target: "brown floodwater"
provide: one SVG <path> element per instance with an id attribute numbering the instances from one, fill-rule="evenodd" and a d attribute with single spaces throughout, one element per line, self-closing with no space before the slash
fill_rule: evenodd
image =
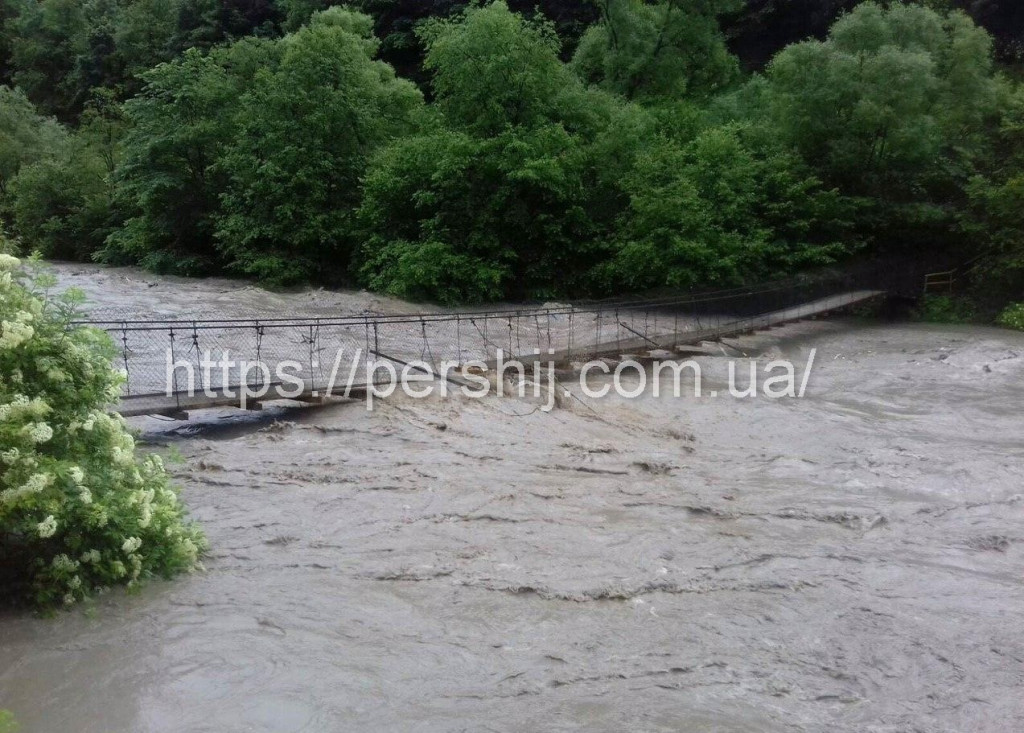
<path id="1" fill-rule="evenodd" d="M 94 605 L 45 619 L 8 611 L 0 615 L 0 709 L 12 710 L 24 733 L 127 733 L 454 730 L 718 731 L 1024 731 L 1024 398 L 1024 335 L 997 329 L 836 321 L 798 324 L 728 343 L 760 365 L 780 356 L 802 362 L 817 348 L 816 361 L 804 399 L 710 397 L 725 387 L 726 359 L 703 356 L 705 396 L 563 399 L 561 408 L 545 414 L 527 399 L 392 398 L 369 413 L 361 402 L 251 414 L 212 412 L 191 423 L 138 421 L 153 449 L 181 459 L 169 463 L 194 518 L 201 522 L 212 544 L 205 571 L 170 582 L 151 582 L 139 594 L 109 593 Z M 105 309 L 145 306 L 145 289 L 172 292 L 176 282 L 133 272 L 61 267 L 61 281 L 101 279 L 92 296 Z M 219 297 L 196 282 L 179 301 Z M 317 296 L 355 306 L 368 295 Z M 217 280 L 221 294 L 240 288 L 260 302 L 244 285 Z M 305 303 L 309 293 L 274 296 Z"/>

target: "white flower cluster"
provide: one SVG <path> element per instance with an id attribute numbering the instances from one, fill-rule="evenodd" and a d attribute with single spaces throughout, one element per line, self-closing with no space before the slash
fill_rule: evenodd
<path id="1" fill-rule="evenodd" d="M 150 526 L 152 519 L 152 503 L 155 496 L 155 489 L 141 489 L 132 493 L 130 502 L 139 505 L 139 526 L 144 529 Z"/>
<path id="2" fill-rule="evenodd" d="M 39 444 L 49 441 L 53 436 L 53 430 L 46 422 L 38 422 L 27 425 L 24 430 L 32 442 Z"/>
<path id="3" fill-rule="evenodd" d="M 65 572 L 72 572 L 78 569 L 79 563 L 73 560 L 65 553 L 61 553 L 52 558 L 51 565 L 55 570 Z"/>
<path id="4" fill-rule="evenodd" d="M 135 552 L 142 546 L 142 540 L 137 537 L 128 537 L 122 545 L 122 551 L 130 554 Z"/>
<path id="5" fill-rule="evenodd" d="M 57 527 L 57 523 L 55 518 L 53 515 L 49 515 L 44 521 L 37 524 L 37 531 L 40 538 L 45 539 L 52 537 L 56 533 Z"/>
<path id="6" fill-rule="evenodd" d="M 137 554 L 132 553 L 128 558 L 132 568 L 130 575 L 131 579 L 129 585 L 133 585 L 136 580 L 138 579 L 141 574 L 142 568 L 142 558 Z"/>
<path id="7" fill-rule="evenodd" d="M 84 422 L 71 421 L 68 425 L 68 432 L 74 434 L 80 429 L 86 432 L 90 432 L 98 428 L 112 431 L 121 429 L 124 424 L 124 419 L 118 414 L 111 415 L 99 410 L 93 410 Z M 134 440 L 131 445 L 134 447 Z"/>
<path id="8" fill-rule="evenodd" d="M 31 313 L 24 311 L 19 311 L 12 322 L 5 320 L 0 323 L 0 349 L 14 349 L 31 339 L 35 332 L 33 327 L 29 323 L 33 317 Z"/>
<path id="9" fill-rule="evenodd" d="M 111 460 L 115 465 L 126 466 L 133 464 L 133 455 L 131 451 L 127 451 L 116 445 L 111 448 Z"/>
<path id="10" fill-rule="evenodd" d="M 78 492 L 81 503 L 88 505 L 93 503 L 93 499 L 92 494 L 89 488 L 84 485 L 85 477 L 85 472 L 78 466 L 71 466 L 68 471 L 71 480 Z"/>
<path id="11" fill-rule="evenodd" d="M 20 266 L 20 260 L 17 258 L 8 254 L 0 253 L 0 271 L 10 271 L 15 269 Z"/>
<path id="12" fill-rule="evenodd" d="M 53 476 L 43 473 L 38 473 L 32 475 L 25 484 L 15 489 L 8 489 L 0 493 L 0 503 L 9 503 L 30 495 L 41 492 L 49 486 L 52 482 Z"/>
<path id="13" fill-rule="evenodd" d="M 186 537 L 181 540 L 178 547 L 180 552 L 188 559 L 190 563 L 196 563 L 198 559 L 199 549 L 195 543 L 191 539 Z"/>
<path id="14" fill-rule="evenodd" d="M 164 472 L 164 465 L 162 459 L 157 454 L 151 454 L 143 460 L 141 467 L 142 469 L 142 474 L 145 478 L 150 479 L 161 476 Z"/>
<path id="15" fill-rule="evenodd" d="M 114 437 L 115 444 L 111 448 L 111 459 L 114 464 L 124 467 L 134 467 L 135 464 L 134 455 L 135 444 L 131 434 L 124 432 Z"/>
<path id="16" fill-rule="evenodd" d="M 42 473 L 38 473 L 31 476 L 26 484 L 22 488 L 28 493 L 33 493 L 40 492 L 49 486 L 52 482 L 52 475 Z"/>
<path id="17" fill-rule="evenodd" d="M 70 381 L 71 378 L 69 374 L 63 370 L 58 368 L 51 368 L 46 371 L 47 376 L 51 381 L 59 383 Z"/>
<path id="18" fill-rule="evenodd" d="M 30 399 L 23 395 L 17 395 L 7 404 L 0 405 L 0 422 L 38 418 L 45 416 L 50 410 L 49 405 L 41 398 Z"/>

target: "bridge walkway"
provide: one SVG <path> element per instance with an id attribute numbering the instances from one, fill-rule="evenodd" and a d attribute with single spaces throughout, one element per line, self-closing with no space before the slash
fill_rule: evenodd
<path id="1" fill-rule="evenodd" d="M 242 405 L 241 386 L 248 386 L 249 395 L 267 390 L 265 395 L 245 400 L 247 409 L 260 409 L 263 402 L 285 399 L 316 403 L 339 397 L 360 397 L 379 379 L 371 378 L 374 361 L 390 361 L 399 372 L 405 364 L 418 362 L 439 373 L 444 360 L 460 365 L 474 363 L 485 370 L 494 368 L 499 361 L 550 362 L 563 366 L 598 358 L 666 351 L 825 315 L 867 303 L 886 294 L 882 289 L 854 289 L 793 302 L 792 294 L 766 289 L 736 289 L 707 297 L 522 309 L 438 314 L 226 321 L 104 322 L 91 324 L 106 330 L 121 347 L 121 363 L 128 377 L 122 397 L 115 409 L 125 416 L 160 415 L 184 418 L 193 410 Z M 204 357 L 214 364 L 227 351 L 237 362 L 265 363 L 267 374 L 244 372 L 241 365 L 221 369 L 216 383 L 203 369 Z M 296 365 L 290 381 L 274 378 L 277 368 L 286 362 Z"/>

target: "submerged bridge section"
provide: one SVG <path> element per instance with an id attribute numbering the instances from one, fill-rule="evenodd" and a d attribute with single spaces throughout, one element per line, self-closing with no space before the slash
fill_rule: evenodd
<path id="1" fill-rule="evenodd" d="M 892 292 L 892 288 L 864 287 L 865 277 L 846 275 L 802 280 L 644 300 L 609 301 L 458 312 L 228 320 L 89 321 L 90 325 L 106 330 L 120 348 L 119 365 L 127 375 L 118 409 L 125 416 L 152 414 L 186 417 L 189 410 L 241 405 L 241 387 L 249 391 L 247 407 L 258 410 L 261 402 L 284 398 L 310 402 L 363 393 L 377 378 L 372 365 L 387 361 L 399 371 L 407 364 L 419 364 L 418 371 L 442 372 L 444 363 L 490 368 L 498 361 L 551 362 L 566 367 L 595 358 L 669 350 L 827 314 L 861 305 Z"/>

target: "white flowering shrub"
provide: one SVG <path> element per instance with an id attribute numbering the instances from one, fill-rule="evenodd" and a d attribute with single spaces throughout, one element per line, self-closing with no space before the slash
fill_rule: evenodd
<path id="1" fill-rule="evenodd" d="M 1014 303 L 1006 307 L 997 318 L 997 323 L 1005 327 L 1024 331 L 1024 302 L 1019 303 Z"/>
<path id="2" fill-rule="evenodd" d="M 94 591 L 117 584 L 134 585 L 150 575 L 168 576 L 195 568 L 206 543 L 198 529 L 185 521 L 183 509 L 157 455 L 136 459 L 134 441 L 122 418 L 105 410 L 119 395 L 122 377 L 111 367 L 115 349 L 106 334 L 95 329 L 71 326 L 78 300 L 73 294 L 49 299 L 39 290 L 50 285 L 44 276 L 30 274 L 15 257 L 0 253 L 0 583 L 13 591 L 0 589 L 4 595 L 26 595 L 40 605 L 74 604 Z"/>

